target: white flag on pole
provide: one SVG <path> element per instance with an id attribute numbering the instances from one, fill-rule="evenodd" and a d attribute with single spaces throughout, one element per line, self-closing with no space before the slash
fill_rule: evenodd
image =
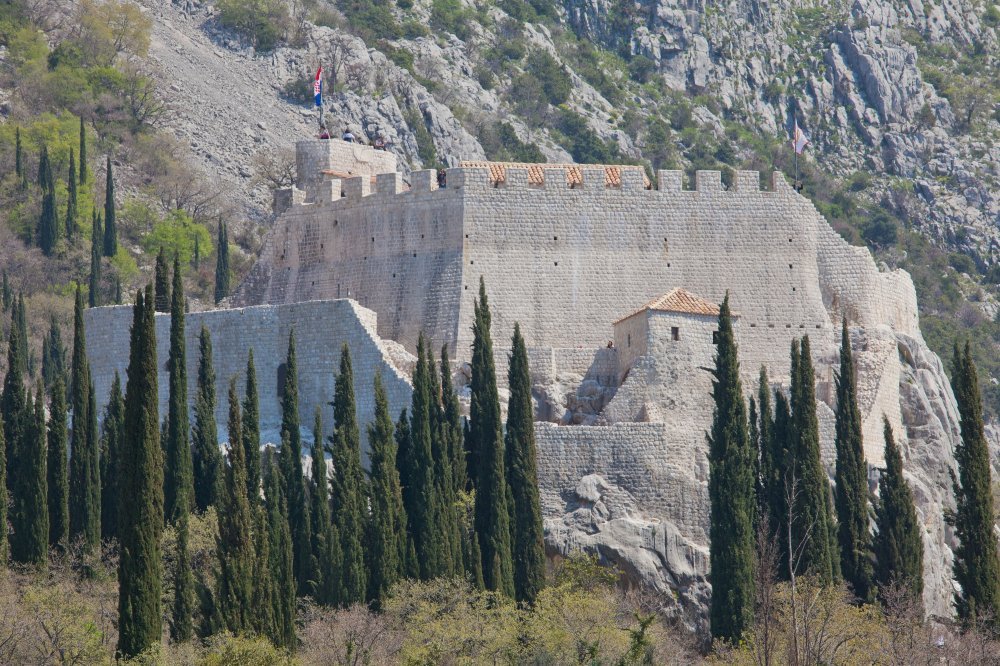
<path id="1" fill-rule="evenodd" d="M 810 141 L 802 129 L 798 125 L 796 119 L 794 126 L 793 143 L 793 148 L 796 154 L 801 154 L 806 146 Z"/>

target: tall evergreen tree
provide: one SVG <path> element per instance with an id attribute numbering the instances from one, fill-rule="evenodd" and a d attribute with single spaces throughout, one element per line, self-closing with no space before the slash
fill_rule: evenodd
<path id="1" fill-rule="evenodd" d="M 451 372 L 448 345 L 444 344 L 441 351 L 441 392 L 443 407 L 443 425 L 445 436 L 447 440 L 450 460 L 454 494 L 465 490 L 467 486 L 467 463 L 465 453 L 461 410 L 457 394 L 454 388 Z"/>
<path id="2" fill-rule="evenodd" d="M 57 377 L 64 377 L 65 370 L 66 350 L 62 340 L 61 329 L 54 314 L 50 320 L 49 332 L 46 338 L 47 343 L 43 352 L 42 367 L 43 380 L 45 387 L 50 389 Z"/>
<path id="3" fill-rule="evenodd" d="M 13 289 L 10 284 L 6 270 L 2 270 L 2 286 L 0 286 L 0 300 L 2 300 L 2 308 L 4 312 L 9 311 L 13 305 L 14 299 Z"/>
<path id="4" fill-rule="evenodd" d="M 174 263 L 173 286 L 170 310 L 170 346 L 167 366 L 169 375 L 169 394 L 166 441 L 164 448 L 165 459 L 164 480 L 164 499 L 165 519 L 171 522 L 178 514 L 178 497 L 190 502 L 194 499 L 193 465 L 189 435 L 186 358 L 184 293 L 178 257 L 175 253 Z"/>
<path id="5" fill-rule="evenodd" d="M 710 559 L 712 578 L 711 628 L 713 637 L 728 641 L 738 641 L 751 626 L 755 594 L 753 573 L 754 545 L 755 480 L 753 476 L 753 452 L 750 446 L 747 416 L 739 371 L 738 351 L 733 331 L 728 292 L 720 308 L 713 385 L 714 414 L 711 431 L 707 436 L 709 452 L 710 542 Z"/>
<path id="6" fill-rule="evenodd" d="M 267 637 L 275 643 L 274 599 L 275 599 L 270 550 L 270 532 L 268 527 L 267 506 L 258 499 L 251 505 L 255 517 L 254 540 L 255 555 L 253 577 L 253 590 L 251 624 L 253 630 L 256 634 Z"/>
<path id="7" fill-rule="evenodd" d="M 95 518 L 92 522 L 92 528 L 94 532 L 95 543 L 99 549 L 102 528 L 100 522 L 102 507 L 102 483 L 100 453 L 101 445 L 99 433 L 96 389 L 92 379 L 88 393 L 88 401 L 87 420 L 89 452 L 90 458 L 88 466 L 88 505 L 92 507 Z"/>
<path id="8" fill-rule="evenodd" d="M 332 533 L 332 528 L 329 491 L 330 485 L 326 462 L 323 429 L 320 409 L 317 405 L 314 417 L 312 456 L 312 471 L 310 483 L 312 559 L 311 566 L 314 572 L 314 596 L 318 602 L 326 604 L 332 603 L 338 599 L 340 565 L 332 561 L 330 552 Z"/>
<path id="9" fill-rule="evenodd" d="M 65 225 L 66 235 L 67 239 L 72 240 L 77 231 L 78 209 L 77 177 L 74 151 L 71 146 L 69 158 L 69 170 L 67 183 L 68 195 Z"/>
<path id="10" fill-rule="evenodd" d="M 119 464 L 121 501 L 119 515 L 120 554 L 118 575 L 119 585 L 119 631 L 118 652 L 127 659 L 140 654 L 160 641 L 162 628 L 161 597 L 161 564 L 160 541 L 163 523 L 163 464 L 159 438 L 155 325 L 152 290 L 148 285 L 144 293 L 138 291 L 134 308 L 124 416 L 125 435 L 122 439 Z"/>
<path id="11" fill-rule="evenodd" d="M 834 581 L 837 561 L 835 533 L 831 517 L 830 484 L 820 458 L 818 421 L 816 416 L 815 383 L 808 335 L 801 339 L 792 342 L 791 363 L 793 382 L 791 400 L 791 455 L 795 488 L 791 549 L 800 552 L 798 574 L 809 573 L 817 576 L 823 584 Z"/>
<path id="12" fill-rule="evenodd" d="M 438 524 L 439 512 L 437 505 L 438 495 L 435 485 L 432 445 L 432 403 L 430 374 L 424 337 L 421 333 L 418 339 L 418 360 L 413 379 L 412 405 L 407 439 L 400 443 L 399 458 L 399 467 L 403 489 L 404 504 L 407 508 L 409 537 L 413 541 L 420 578 L 429 579 L 441 575 L 442 533 Z"/>
<path id="13" fill-rule="evenodd" d="M 116 220 L 115 195 L 115 191 L 111 160 L 110 155 L 108 155 L 106 165 L 106 186 L 104 212 L 103 256 L 112 257 L 117 253 L 118 240 Z"/>
<path id="14" fill-rule="evenodd" d="M 171 312 L 172 301 L 171 303 L 170 273 L 164 249 L 161 245 L 155 261 L 154 274 L 155 312 Z"/>
<path id="15" fill-rule="evenodd" d="M 195 405 L 195 422 L 192 431 L 193 447 L 192 462 L 195 505 L 200 513 L 210 506 L 215 506 L 220 492 L 222 468 L 222 460 L 219 448 L 215 418 L 216 400 L 216 381 L 213 361 L 211 336 L 207 328 L 203 325 L 200 332 L 199 342 L 200 350 Z"/>
<path id="16" fill-rule="evenodd" d="M 845 318 L 842 322 L 842 340 L 839 372 L 836 377 L 837 399 L 836 424 L 836 456 L 835 495 L 837 515 L 841 573 L 859 600 L 863 602 L 871 601 L 874 597 L 873 571 L 871 561 L 871 536 L 869 523 L 867 470 L 862 439 L 862 418 L 857 402 L 856 382 L 850 336 Z"/>
<path id="17" fill-rule="evenodd" d="M 50 548 L 65 548 L 69 542 L 69 534 L 67 416 L 66 389 L 62 375 L 56 377 L 50 391 L 51 403 L 48 425 L 47 442 L 47 504 L 49 516 L 49 527 L 48 544 Z"/>
<path id="18" fill-rule="evenodd" d="M 952 385 L 960 417 L 961 440 L 955 451 L 959 475 L 953 482 L 956 504 L 953 522 L 959 544 L 955 552 L 953 570 L 961 591 L 956 592 L 956 605 L 959 617 L 967 625 L 975 624 L 984 616 L 992 617 L 993 626 L 997 626 L 996 614 L 1000 612 L 1000 563 L 998 559 L 989 453 L 984 431 L 981 400 L 977 372 L 971 356 L 970 346 L 967 341 L 963 352 L 956 345 L 952 362 Z"/>
<path id="19" fill-rule="evenodd" d="M 515 596 L 517 600 L 533 603 L 545 582 L 545 560 L 542 521 L 537 472 L 530 375 L 525 341 L 520 331 L 519 324 L 515 323 L 508 377 L 510 392 L 505 444 L 506 458 L 506 474 L 513 501 L 511 508 L 512 544 Z"/>
<path id="20" fill-rule="evenodd" d="M 252 348 L 248 354 L 246 376 L 245 395 L 243 405 L 243 438 L 246 455 L 248 500 L 253 508 L 259 504 L 261 488 L 260 418 L 259 402 L 256 373 Z"/>
<path id="21" fill-rule="evenodd" d="M 59 235 L 59 227 L 55 199 L 55 186 L 47 146 L 43 145 L 41 154 L 39 170 L 39 184 L 42 190 L 42 204 L 38 227 L 39 246 L 46 256 L 53 255 Z"/>
<path id="22" fill-rule="evenodd" d="M 191 501 L 186 495 L 191 489 L 183 486 L 180 490 L 181 495 L 178 499 L 174 522 L 177 532 L 177 554 L 173 578 L 174 598 L 171 610 L 170 635 L 175 642 L 186 642 L 193 637 L 193 617 L 195 609 L 195 596 L 193 571 L 190 557 L 189 530 L 189 517 Z"/>
<path id="23" fill-rule="evenodd" d="M 19 125 L 15 129 L 15 174 L 22 186 L 25 180 L 25 171 L 21 135 Z"/>
<path id="24" fill-rule="evenodd" d="M 83 118 L 81 115 L 79 125 L 79 157 L 80 161 L 79 176 L 79 181 L 81 185 L 87 183 L 88 177 L 86 130 Z"/>
<path id="25" fill-rule="evenodd" d="M 119 482 L 120 478 L 119 468 L 124 432 L 124 398 L 122 393 L 120 375 L 115 372 L 103 421 L 103 434 L 101 440 L 100 466 L 101 478 L 101 530 L 103 539 L 117 538 L 118 531 L 118 510 L 120 502 Z"/>
<path id="26" fill-rule="evenodd" d="M 366 491 L 361 464 L 361 447 L 354 389 L 354 377 L 349 349 L 345 343 L 341 350 L 339 371 L 335 383 L 334 410 L 334 427 L 332 461 L 334 472 L 331 485 L 331 501 L 336 510 L 334 514 L 334 524 L 340 539 L 342 557 L 340 603 L 344 605 L 364 601 L 366 597 L 367 576 L 364 547 L 367 509 L 365 501 Z"/>
<path id="27" fill-rule="evenodd" d="M 289 337 L 285 376 L 282 394 L 282 430 L 281 468 L 288 511 L 288 521 L 292 536 L 295 579 L 299 594 L 308 594 L 314 574 L 310 567 L 312 545 L 308 498 L 306 494 L 301 454 L 301 438 L 298 397 L 297 367 L 294 330 Z M 288 445 L 283 445 L 287 437 Z"/>
<path id="28" fill-rule="evenodd" d="M 229 385 L 229 463 L 225 472 L 225 486 L 221 498 L 218 514 L 219 533 L 217 547 L 218 567 L 216 603 L 224 628 L 236 635 L 251 628 L 252 577 L 254 561 L 253 544 L 251 536 L 252 516 L 246 492 L 245 452 L 242 441 L 242 419 L 235 377 Z"/>
<path id="29" fill-rule="evenodd" d="M 504 466 L 505 459 L 500 408 L 490 328 L 491 318 L 484 282 L 481 276 L 478 299 L 475 303 L 475 310 L 470 412 L 472 447 L 479 464 L 476 481 L 475 528 L 482 557 L 483 580 L 486 588 L 514 597 L 514 588 L 511 543 L 510 514 Z"/>
<path id="30" fill-rule="evenodd" d="M 894 584 L 902 585 L 916 602 L 921 604 L 923 589 L 923 554 L 922 529 L 919 523 L 911 490 L 903 474 L 903 464 L 900 451 L 894 440 L 892 427 L 884 417 L 885 456 L 886 470 L 880 480 L 880 497 L 876 507 L 876 518 L 877 532 L 874 545 L 876 557 L 876 581 L 883 589 Z"/>
<path id="31" fill-rule="evenodd" d="M 283 483 L 283 473 L 272 460 L 270 448 L 266 457 L 263 471 L 267 513 L 268 543 L 272 589 L 272 601 L 273 632 L 269 637 L 277 646 L 292 647 L 295 642 L 295 586 L 292 540 L 288 516 L 288 508 L 284 498 Z M 282 434 L 282 449 L 290 446 L 287 433 Z"/>
<path id="32" fill-rule="evenodd" d="M 45 414 L 44 395 L 39 384 L 33 409 L 30 399 L 26 402 L 25 418 L 28 423 L 25 434 L 11 450 L 14 454 L 10 472 L 11 488 L 10 524 L 12 529 L 10 537 L 10 554 L 13 562 L 38 566 L 45 563 L 48 550 L 48 528 Z"/>
<path id="33" fill-rule="evenodd" d="M 101 277 L 101 238 L 102 234 L 100 220 L 95 211 L 92 217 L 92 227 L 89 284 L 89 307 L 96 307 L 101 305 L 100 293 Z"/>
<path id="34" fill-rule="evenodd" d="M 428 340 L 426 344 L 427 364 L 427 375 L 429 379 L 431 401 L 429 407 L 431 430 L 431 446 L 434 468 L 434 486 L 436 497 L 434 504 L 437 514 L 435 521 L 440 532 L 439 575 L 450 576 L 463 573 L 463 566 L 461 544 L 461 531 L 458 518 L 458 502 L 454 490 L 453 476 L 451 467 L 452 457 L 449 428 L 446 424 L 442 401 L 442 391 L 432 349 Z"/>
<path id="35" fill-rule="evenodd" d="M 230 276 L 228 234 L 228 229 L 226 224 L 220 220 L 218 232 L 218 240 L 215 282 L 215 303 L 217 304 L 229 295 L 230 289 Z"/>
<path id="36" fill-rule="evenodd" d="M 417 486 L 409 485 L 415 477 L 413 473 L 414 469 L 414 458 L 410 434 L 410 422 L 406 408 L 403 408 L 395 426 L 395 437 L 397 456 L 396 463 L 401 485 L 401 492 L 405 509 L 407 516 L 406 521 L 407 533 L 405 543 L 400 545 L 405 551 L 402 567 L 403 577 L 416 579 L 420 577 L 420 564 L 417 557 L 412 527 L 413 521 L 417 519 L 418 515 L 414 508 L 417 504 L 410 504 L 414 497 L 420 497 L 413 492 Z"/>
<path id="37" fill-rule="evenodd" d="M 401 578 L 406 552 L 407 534 L 405 513 L 399 475 L 396 465 L 397 450 L 388 403 L 381 375 L 377 373 L 374 382 L 375 420 L 368 427 L 368 438 L 370 449 L 370 500 L 371 512 L 368 534 L 368 558 L 369 566 L 368 599 L 378 607 L 387 596 L 393 585 Z"/>
<path id="38" fill-rule="evenodd" d="M 781 530 L 782 515 L 779 511 L 780 503 L 779 496 L 783 495 L 782 447 L 775 445 L 775 417 L 772 405 L 772 394 L 766 368 L 762 366 L 759 373 L 757 398 L 758 416 L 757 441 L 758 446 L 759 472 L 757 495 L 757 506 L 758 520 L 762 522 L 770 536 Z"/>
<path id="39" fill-rule="evenodd" d="M 24 318 L 23 309 L 23 297 L 19 297 L 12 307 L 7 353 L 7 372 L 4 378 L 3 391 L 0 397 L 0 409 L 5 427 L 5 470 L 7 477 L 8 497 L 15 492 L 15 480 L 11 477 L 17 466 L 17 450 L 30 428 L 30 413 L 27 406 L 28 400 L 25 390 L 27 367 L 27 341 L 24 331 L 19 322 Z"/>
<path id="40" fill-rule="evenodd" d="M 6 566 L 8 557 L 9 549 L 8 531 L 6 527 L 8 523 L 8 509 L 9 495 L 7 487 L 7 461 L 5 437 L 5 423 L 1 412 L 0 415 L 0 525 L 4 526 L 4 529 L 0 529 L 0 567 Z"/>
<path id="41" fill-rule="evenodd" d="M 99 497 L 99 491 L 91 488 L 92 480 L 98 471 L 91 467 L 99 461 L 98 442 L 90 440 L 90 392 L 91 378 L 86 352 L 85 330 L 83 320 L 83 300 L 81 287 L 77 285 L 74 319 L 74 338 L 71 369 L 71 404 L 73 416 L 72 422 L 69 490 L 70 522 L 70 541 L 82 538 L 86 549 L 91 552 L 99 546 L 101 533 L 100 522 L 101 506 L 93 504 L 94 497 Z"/>

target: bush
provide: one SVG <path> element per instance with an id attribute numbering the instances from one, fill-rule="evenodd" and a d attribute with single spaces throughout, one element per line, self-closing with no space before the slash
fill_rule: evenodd
<path id="1" fill-rule="evenodd" d="M 863 223 L 861 229 L 862 236 L 868 244 L 878 247 L 887 247 L 895 245 L 898 239 L 898 226 L 889 214 L 881 209 L 876 209 L 871 215 L 868 220 Z"/>
<path id="2" fill-rule="evenodd" d="M 404 113 L 404 118 L 409 128 L 413 133 L 418 146 L 418 156 L 422 164 L 423 168 L 437 168 L 438 164 L 438 160 L 433 140 L 427 128 L 423 118 L 419 110 L 407 109 Z"/>
<path id="3" fill-rule="evenodd" d="M 527 73 L 522 73 L 514 78 L 508 91 L 508 98 L 520 115 L 531 117 L 538 117 L 544 115 L 548 108 L 548 103 L 542 83 L 533 76 Z"/>
<path id="4" fill-rule="evenodd" d="M 204 225 L 196 223 L 183 210 L 171 210 L 164 219 L 154 225 L 152 231 L 143 238 L 143 246 L 147 253 L 154 256 L 162 247 L 167 256 L 172 259 L 176 252 L 183 267 L 191 264 L 194 253 L 195 238 L 198 238 L 199 250 L 202 257 L 207 256 L 212 252 L 212 236 Z"/>
<path id="5" fill-rule="evenodd" d="M 652 75 L 657 71 L 657 65 L 653 60 L 643 55 L 637 55 L 629 62 L 628 67 L 629 77 L 633 80 L 639 83 L 647 83 Z"/>
<path id="6" fill-rule="evenodd" d="M 220 24 L 230 29 L 251 42 L 257 51 L 271 51 L 283 41 L 290 24 L 290 19 L 286 5 L 280 0 L 220 0 L 218 7 Z"/>
<path id="7" fill-rule="evenodd" d="M 573 88 L 571 79 L 565 67 L 558 62 L 548 51 L 540 50 L 529 55 L 525 69 L 539 81 L 547 99 L 550 104 L 557 106 L 567 101 Z"/>
<path id="8" fill-rule="evenodd" d="M 497 122 L 496 124 L 481 126 L 477 136 L 489 160 L 535 163 L 546 162 L 545 157 L 537 145 L 520 141 L 512 124 L 505 122 Z"/>
<path id="9" fill-rule="evenodd" d="M 475 15 L 471 10 L 465 8 L 460 0 L 433 0 L 430 18 L 430 27 L 450 33 L 464 41 L 472 35 L 471 22 Z"/>
<path id="10" fill-rule="evenodd" d="M 611 163 L 619 159 L 620 155 L 616 147 L 604 142 L 587 124 L 586 120 L 578 114 L 567 109 L 562 111 L 559 122 L 559 130 L 567 137 L 569 145 L 565 146 L 577 163 L 586 164 L 604 164 Z"/>
<path id="11" fill-rule="evenodd" d="M 380 39 L 399 39 L 402 35 L 402 30 L 388 4 L 377 0 L 338 0 L 336 4 L 347 19 L 348 23 L 355 33 L 368 42 Z"/>

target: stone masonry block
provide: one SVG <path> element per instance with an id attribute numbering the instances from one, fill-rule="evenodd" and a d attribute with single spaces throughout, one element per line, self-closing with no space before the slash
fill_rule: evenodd
<path id="1" fill-rule="evenodd" d="M 642 172 L 636 169 L 622 169 L 621 174 L 621 189 L 627 191 L 635 191 L 644 189 L 645 185 Z"/>
<path id="2" fill-rule="evenodd" d="M 369 195 L 371 182 L 369 176 L 360 176 L 346 179 L 342 182 L 343 194 L 350 200 L 359 199 Z"/>
<path id="3" fill-rule="evenodd" d="M 695 173 L 695 189 L 699 192 L 713 192 L 722 190 L 721 172 L 717 171 L 700 170 Z"/>
<path id="4" fill-rule="evenodd" d="M 599 168 L 597 169 L 593 168 L 581 167 L 581 171 L 583 186 L 584 190 L 601 190 L 605 189 L 605 168 Z"/>
<path id="5" fill-rule="evenodd" d="M 380 195 L 394 195 L 403 192 L 402 178 L 402 174 L 398 173 L 387 173 L 376 175 L 376 193 Z"/>
<path id="6" fill-rule="evenodd" d="M 516 188 L 523 189 L 528 187 L 528 173 L 527 169 L 521 168 L 507 168 L 505 171 L 505 179 L 504 186 L 508 188 Z"/>
<path id="7" fill-rule="evenodd" d="M 421 170 L 413 171 L 411 175 L 411 191 L 415 192 L 428 191 L 437 189 L 436 171 L 432 169 Z"/>
<path id="8" fill-rule="evenodd" d="M 332 180 L 323 181 L 317 185 L 315 201 L 318 204 L 328 204 L 339 200 L 342 195 L 341 186 L 343 182 L 339 179 L 330 179 Z"/>
<path id="9" fill-rule="evenodd" d="M 679 170 L 657 170 L 658 190 L 665 192 L 674 192 L 682 190 L 683 178 L 683 172 Z"/>
<path id="10" fill-rule="evenodd" d="M 755 171 L 737 171 L 732 189 L 739 192 L 755 192 L 760 190 L 760 174 Z"/>

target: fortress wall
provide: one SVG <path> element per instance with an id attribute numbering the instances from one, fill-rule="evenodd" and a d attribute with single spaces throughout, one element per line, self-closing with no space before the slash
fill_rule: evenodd
<path id="1" fill-rule="evenodd" d="M 185 329 L 189 402 L 194 402 L 199 354 L 199 333 L 203 324 L 212 335 L 217 398 L 216 417 L 221 442 L 227 440 L 228 384 L 235 375 L 242 400 L 248 351 L 253 349 L 257 375 L 263 440 L 278 443 L 281 419 L 278 385 L 279 366 L 284 364 L 290 330 L 295 330 L 298 367 L 298 385 L 303 438 L 311 442 L 314 410 L 320 406 L 327 435 L 333 432 L 332 408 L 327 404 L 332 400 L 341 347 L 345 342 L 351 350 L 358 415 L 363 441 L 367 440 L 366 424 L 374 419 L 373 377 L 381 372 L 393 418 L 404 406 L 409 407 L 412 389 L 408 379 L 391 364 L 385 344 L 374 336 L 374 314 L 350 300 L 341 300 L 191 313 L 186 316 Z M 132 311 L 131 305 L 87 309 L 85 315 L 87 346 L 101 416 L 105 407 L 115 371 L 126 381 Z M 170 319 L 168 314 L 156 314 L 160 420 L 166 420 L 169 386 L 167 369 Z"/>
<path id="2" fill-rule="evenodd" d="M 296 143 L 296 187 L 306 192 L 307 196 L 311 199 L 320 183 L 330 179 L 329 175 L 321 173 L 325 170 L 331 170 L 348 175 L 364 175 L 369 176 L 385 173 L 394 173 L 398 170 L 395 154 L 387 151 L 376 151 L 373 147 L 332 139 L 300 141 Z"/>
<path id="3" fill-rule="evenodd" d="M 639 511 L 648 516 L 662 517 L 675 523 L 684 536 L 700 544 L 707 544 L 706 527 L 709 523 L 709 506 L 707 490 L 708 466 L 705 457 L 692 460 L 690 445 L 687 441 L 675 441 L 665 424 L 649 423 L 622 423 L 609 426 L 558 426 L 547 423 L 535 423 L 535 430 L 543 516 L 560 516 L 566 513 L 566 503 L 582 477 L 589 474 L 599 474 L 634 497 Z"/>
<path id="4" fill-rule="evenodd" d="M 438 191 L 431 172 L 414 172 L 412 190 L 396 194 L 403 189 L 397 173 L 379 177 L 376 189 L 365 194 L 366 178 L 332 181 L 340 184 L 346 196 L 290 209 L 271 233 L 258 264 L 234 298 L 234 303 L 290 303 L 318 299 L 351 298 L 378 311 L 378 332 L 381 337 L 398 341 L 414 352 L 419 332 L 424 329 L 434 343 L 436 354 L 445 341 L 454 345 L 460 289 L 463 203 L 458 190 Z"/>

